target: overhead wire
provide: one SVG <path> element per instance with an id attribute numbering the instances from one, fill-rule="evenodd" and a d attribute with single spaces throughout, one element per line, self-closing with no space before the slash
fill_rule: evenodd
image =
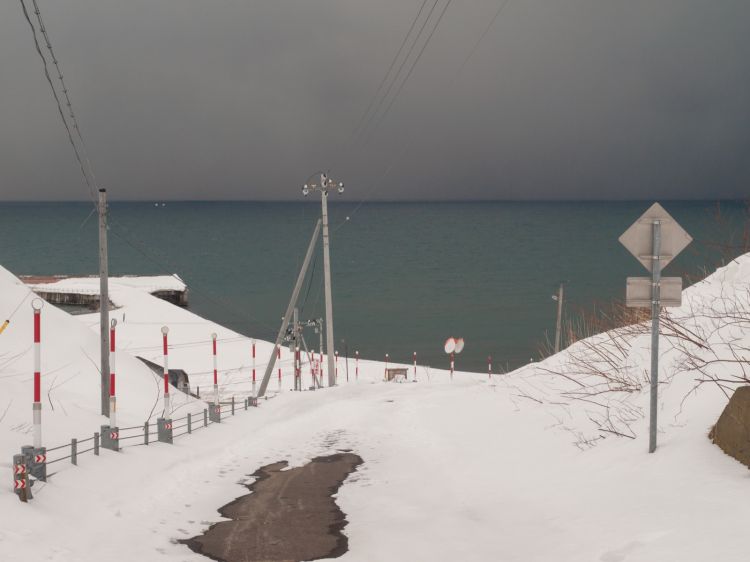
<path id="1" fill-rule="evenodd" d="M 405 77 L 401 82 L 394 95 L 391 99 L 385 110 L 372 128 L 370 135 L 368 135 L 367 142 L 371 138 L 379 125 L 384 121 L 402 90 L 409 79 L 427 47 L 435 32 L 439 26 L 448 8 L 452 2 L 452 0 L 447 0 L 426 40 L 422 46 L 417 56 L 414 60 Z"/>
<path id="2" fill-rule="evenodd" d="M 95 201 L 95 186 L 92 177 L 91 179 L 87 173 L 83 162 L 83 158 L 75 141 L 69 124 L 62 107 L 62 103 L 51 78 L 47 61 L 40 47 L 38 35 L 30 16 L 26 5 L 25 0 L 19 0 L 22 7 L 23 13 L 31 29 L 36 50 L 43 63 L 44 73 L 51 90 L 57 106 L 58 112 L 66 130 L 68 139 L 70 144 L 73 149 L 76 159 L 85 182 L 89 190 L 92 201 Z M 59 63 L 55 62 L 56 66 L 59 70 Z M 51 50 L 51 43 L 48 42 L 49 46 Z M 37 5 L 36 11 L 39 12 Z"/>
<path id="3" fill-rule="evenodd" d="M 58 79 L 61 85 L 61 90 L 65 99 L 71 121 L 77 136 L 83 148 L 82 153 L 94 186 L 98 185 L 97 184 L 95 173 L 88 155 L 88 149 L 78 122 L 69 93 L 60 65 L 59 60 L 54 51 L 50 37 L 46 26 L 43 21 L 42 15 L 38 5 L 37 0 L 32 0 L 40 30 L 44 38 L 53 63 L 57 71 Z"/>
<path id="4" fill-rule="evenodd" d="M 371 124 L 377 115 L 384 102 L 388 97 L 393 87 L 397 81 L 406 63 L 409 59 L 419 41 L 421 36 L 435 9 L 438 4 L 439 0 L 435 0 L 413 40 L 409 49 L 406 55 L 401 62 L 397 71 L 394 75 L 384 93 L 379 99 L 374 111 L 372 113 L 357 138 L 360 139 L 366 134 L 369 129 Z"/>
<path id="5" fill-rule="evenodd" d="M 404 48 L 426 5 L 429 0 L 423 0 L 418 11 L 400 45 L 387 70 L 371 99 L 369 104 L 363 113 L 360 119 L 350 137 L 350 141 L 355 138 L 360 128 L 369 114 L 377 99 L 379 94 L 391 73 Z"/>
<path id="6" fill-rule="evenodd" d="M 335 228 L 333 232 L 335 233 L 352 221 L 350 220 L 372 196 L 383 181 L 400 162 L 413 146 L 414 142 L 414 132 L 403 142 L 401 150 L 394 156 L 382 174 L 368 184 L 365 195 L 358 203 L 352 211 Z M 494 14 L 472 47 L 449 84 L 451 88 L 464 70 L 468 63 L 478 51 L 482 43 L 494 25 L 501 14 L 509 4 L 511 0 L 502 0 Z M 444 9 L 441 15 L 445 13 L 447 7 L 447 3 Z"/>

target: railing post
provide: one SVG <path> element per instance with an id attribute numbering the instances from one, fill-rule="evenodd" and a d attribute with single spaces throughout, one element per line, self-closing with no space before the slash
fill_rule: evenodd
<path id="1" fill-rule="evenodd" d="M 231 414 L 234 415 L 235 413 L 235 400 L 234 396 L 232 396 L 231 403 Z"/>
<path id="2" fill-rule="evenodd" d="M 204 427 L 207 427 L 208 423 L 208 414 L 207 409 L 204 408 L 203 413 L 204 423 Z"/>
<path id="3" fill-rule="evenodd" d="M 189 434 L 192 433 L 191 419 L 191 415 L 189 412 L 187 415 L 187 431 Z"/>
<path id="4" fill-rule="evenodd" d="M 99 433 L 95 431 L 94 436 L 93 444 L 94 450 L 94 455 L 99 455 Z"/>
<path id="5" fill-rule="evenodd" d="M 72 437 L 71 442 L 71 462 L 72 464 L 77 466 L 77 439 Z"/>
<path id="6" fill-rule="evenodd" d="M 147 420 L 144 424 L 144 444 L 147 445 L 149 444 L 149 423 Z"/>

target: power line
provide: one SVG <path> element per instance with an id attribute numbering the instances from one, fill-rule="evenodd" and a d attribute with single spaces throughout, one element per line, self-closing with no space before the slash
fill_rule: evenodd
<path id="1" fill-rule="evenodd" d="M 59 60 L 54 52 L 47 28 L 44 24 L 40 10 L 36 0 L 32 0 L 39 25 L 40 30 L 44 38 L 53 62 L 57 71 L 58 77 L 73 126 L 79 140 L 83 149 L 83 156 L 85 161 L 94 186 L 97 184 L 94 172 L 93 167 L 88 156 L 88 150 L 75 114 L 68 90 L 60 66 Z"/>
<path id="2" fill-rule="evenodd" d="M 352 212 L 334 229 L 334 233 L 338 232 L 358 212 L 365 202 L 369 200 L 379 186 L 382 181 L 403 158 L 413 146 L 414 136 L 412 132 L 412 136 L 407 139 L 402 146 L 401 151 L 396 154 L 384 171 L 376 180 L 372 181 L 365 193 L 365 195 L 356 206 Z M 449 84 L 450 88 L 455 82 L 461 74 L 468 63 L 476 53 L 489 32 L 502 12 L 510 2 L 510 0 L 503 0 L 498 7 L 493 16 L 472 47 Z M 444 14 L 447 7 L 451 0 L 448 1 L 441 15 Z"/>
<path id="3" fill-rule="evenodd" d="M 43 63 L 44 73 L 51 90 L 56 103 L 60 117 L 66 130 L 69 142 L 71 145 L 85 182 L 89 189 L 91 199 L 95 202 L 95 188 L 86 171 L 81 155 L 73 137 L 71 130 L 62 108 L 62 103 L 55 88 L 50 75 L 47 61 L 40 47 L 37 32 L 32 22 L 24 0 L 20 0 L 24 15 L 31 29 L 33 38 L 37 52 Z"/>
<path id="4" fill-rule="evenodd" d="M 350 141 L 354 139 L 367 116 L 378 98 L 378 95 L 382 89 L 401 54 L 406 43 L 422 13 L 424 8 L 428 1 L 429 0 L 423 0 L 418 11 L 401 43 L 401 44 L 396 54 L 390 64 L 387 71 L 383 77 L 370 102 L 366 109 L 362 115 L 350 138 Z"/>
<path id="5" fill-rule="evenodd" d="M 383 113 L 373 127 L 370 137 L 386 117 L 394 103 L 403 89 L 405 84 L 409 79 L 422 56 L 427 46 L 435 33 L 452 1 L 453 0 L 448 0 L 444 6 L 426 40 L 412 64 L 406 76 L 400 85 Z"/>
<path id="6" fill-rule="evenodd" d="M 435 9 L 439 1 L 440 0 L 435 0 L 420 28 L 410 46 L 409 50 L 399 66 L 397 71 L 390 82 L 386 90 L 379 100 L 375 109 L 367 121 L 364 127 L 360 132 L 359 139 L 367 132 L 373 120 L 380 110 L 384 101 L 388 98 L 392 88 L 398 79 L 406 63 L 410 57 Z"/>

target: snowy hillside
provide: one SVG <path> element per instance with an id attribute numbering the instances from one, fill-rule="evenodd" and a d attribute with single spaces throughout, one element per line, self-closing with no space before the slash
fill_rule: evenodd
<path id="1" fill-rule="evenodd" d="M 0 316 L 23 304 L 0 339 L 0 399 L 5 413 L 0 421 L 0 446 L 8 485 L 0 489 L 0 559 L 5 560 L 206 560 L 175 541 L 196 535 L 220 518 L 215 510 L 246 490 L 238 485 L 262 464 L 286 459 L 294 466 L 318 455 L 349 448 L 365 461 L 340 489 L 337 502 L 347 516 L 348 560 L 666 561 L 745 560 L 747 556 L 746 522 L 750 517 L 750 477 L 746 469 L 709 442 L 706 434 L 726 403 L 726 396 L 715 383 L 695 384 L 720 372 L 723 380 L 741 374 L 741 365 L 728 361 L 750 338 L 750 257 L 745 256 L 684 292 L 684 305 L 664 323 L 659 449 L 647 455 L 648 337 L 639 326 L 590 338 L 551 358 L 489 381 L 486 374 L 457 373 L 451 382 L 447 372 L 419 368 L 417 384 L 383 383 L 383 364 L 361 360 L 359 380 L 355 380 L 350 361 L 350 382 L 324 391 L 293 393 L 287 376 L 280 396 L 169 445 L 157 444 L 84 458 L 35 488 L 36 499 L 23 506 L 11 492 L 10 459 L 19 446 L 27 443 L 31 411 L 31 312 L 26 289 L 8 272 L 0 270 Z M 133 356 L 160 362 L 160 326 L 170 325 L 171 367 L 187 369 L 193 385 L 209 388 L 211 377 L 210 332 L 218 332 L 222 395 L 246 395 L 250 388 L 250 341 L 134 287 L 112 287 L 121 353 L 118 363 L 122 423 L 143 423 L 159 398 L 155 376 Z M 99 425 L 96 316 L 72 317 L 47 305 L 43 312 L 44 433 L 46 445 L 95 431 Z M 258 342 L 258 376 L 272 347 L 266 342 Z M 283 357 L 284 374 L 289 375 L 289 355 Z"/>

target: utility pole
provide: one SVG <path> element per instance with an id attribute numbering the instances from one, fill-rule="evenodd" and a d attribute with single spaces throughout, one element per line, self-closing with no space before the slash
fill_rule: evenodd
<path id="1" fill-rule="evenodd" d="M 99 189 L 98 209 L 99 225 L 99 265 L 100 287 L 100 369 L 101 391 L 101 414 L 108 417 L 110 413 L 109 398 L 109 376 L 110 372 L 109 359 L 109 333 L 110 327 L 108 305 L 108 259 L 107 236 L 107 202 L 106 189 Z"/>
<path id="2" fill-rule="evenodd" d="M 345 190 L 343 182 L 335 182 L 324 173 L 320 173 L 320 183 L 312 183 L 308 181 L 302 188 L 303 195 L 307 196 L 312 190 L 321 192 L 322 210 L 324 272 L 324 284 L 326 319 L 326 348 L 328 367 L 328 378 L 329 386 L 335 386 L 334 341 L 332 296 L 330 262 L 330 242 L 328 218 L 327 201 L 329 190 L 335 187 L 340 194 Z"/>
<path id="3" fill-rule="evenodd" d="M 561 282 L 559 288 L 557 298 L 557 317 L 556 324 L 555 343 L 554 350 L 556 354 L 560 351 L 561 341 L 561 333 L 562 313 L 564 293 L 564 283 Z"/>

